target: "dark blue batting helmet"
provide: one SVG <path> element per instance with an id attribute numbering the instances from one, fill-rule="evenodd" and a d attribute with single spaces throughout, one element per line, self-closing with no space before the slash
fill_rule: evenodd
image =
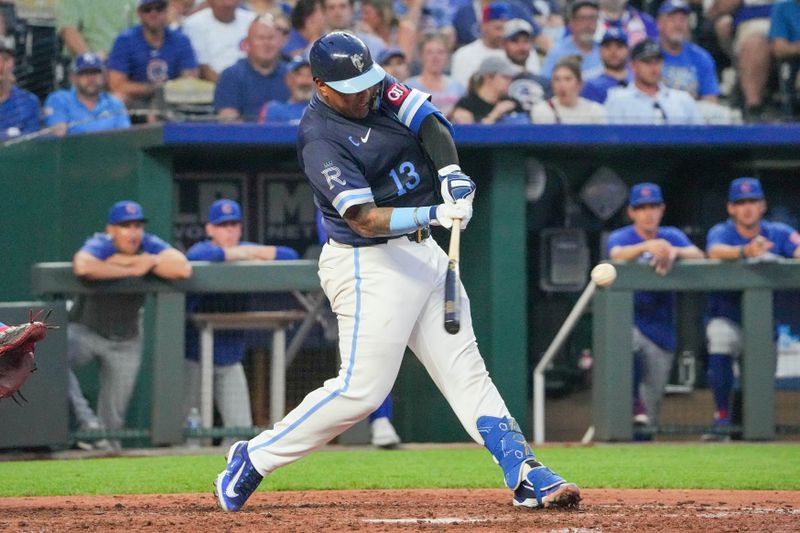
<path id="1" fill-rule="evenodd" d="M 314 42 L 309 55 L 313 78 L 319 79 L 336 91 L 347 94 L 358 93 L 382 81 L 385 76 L 385 72 L 378 64 L 373 62 L 370 52 L 365 43 L 355 36 L 345 32 L 337 31 L 326 34 Z"/>

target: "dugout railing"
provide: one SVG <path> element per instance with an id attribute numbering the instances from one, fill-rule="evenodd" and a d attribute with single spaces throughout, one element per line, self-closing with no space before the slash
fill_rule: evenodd
<path id="1" fill-rule="evenodd" d="M 74 277 L 71 263 L 63 262 L 33 264 L 31 282 L 32 292 L 46 299 L 63 300 L 77 294 L 119 294 L 144 293 L 153 295 L 153 312 L 152 329 L 144 333 L 152 337 L 152 356 L 151 375 L 141 378 L 151 380 L 151 417 L 149 432 L 124 431 L 114 436 L 122 438 L 147 436 L 153 445 L 184 443 L 184 423 L 186 415 L 184 411 L 184 330 L 186 318 L 186 293 L 272 293 L 290 291 L 318 292 L 317 261 L 298 260 L 268 263 L 247 261 L 234 264 L 217 264 L 202 262 L 192 262 L 193 272 L 191 279 L 176 281 L 167 281 L 152 276 L 105 281 L 87 282 Z M 224 432 L 211 430 L 204 432 L 202 436 L 215 436 Z"/>
<path id="2" fill-rule="evenodd" d="M 743 346 L 741 381 L 742 397 L 742 437 L 747 440 L 772 440 L 776 433 L 776 409 L 775 394 L 776 346 L 773 322 L 773 291 L 800 289 L 800 260 L 781 259 L 769 262 L 696 260 L 679 262 L 667 276 L 656 275 L 651 267 L 641 264 L 614 263 L 618 271 L 617 281 L 609 287 L 597 290 L 593 302 L 593 337 L 594 363 L 592 372 L 592 420 L 596 441 L 627 441 L 633 439 L 633 426 L 630 414 L 631 408 L 633 364 L 632 352 L 633 296 L 634 291 L 681 291 L 686 292 L 741 291 Z"/>

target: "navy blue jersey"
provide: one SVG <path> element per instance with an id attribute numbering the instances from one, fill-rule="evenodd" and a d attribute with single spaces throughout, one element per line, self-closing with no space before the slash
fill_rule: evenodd
<path id="1" fill-rule="evenodd" d="M 358 246 L 365 246 L 387 242 L 387 237 L 369 238 L 361 237 L 351 229 L 342 217 L 349 207 L 373 202 L 380 207 L 412 207 L 436 204 L 439 185 L 436 169 L 422 146 L 418 136 L 420 126 L 427 116 L 435 114 L 446 126 L 451 127 L 439 110 L 430 103 L 430 95 L 403 85 L 387 74 L 382 83 L 378 108 L 370 111 L 364 119 L 349 119 L 336 112 L 316 94 L 301 120 L 298 141 L 298 159 L 314 190 L 315 202 L 322 212 L 324 229 L 331 238 L 338 242 Z"/>
<path id="2" fill-rule="evenodd" d="M 670 352 L 674 352 L 677 346 L 674 317 L 676 300 L 674 292 L 639 291 L 634 294 L 634 321 L 638 329 L 647 337 L 663 349 Z M 614 247 L 635 245 L 645 241 L 636 231 L 632 224 L 612 232 L 609 237 L 606 250 L 609 254 Z M 682 248 L 691 246 L 691 241 L 682 231 L 674 227 L 659 227 L 656 238 L 665 240 L 673 246 Z M 652 255 L 649 251 L 639 257 L 638 262 L 649 263 L 652 259 Z"/>
<path id="3" fill-rule="evenodd" d="M 762 220 L 759 234 L 773 242 L 774 246 L 768 253 L 778 256 L 791 258 L 800 243 L 800 234 L 787 224 Z M 741 292 L 716 292 L 709 294 L 707 302 L 707 318 L 724 317 L 738 323 L 740 319 L 740 308 Z M 738 232 L 732 219 L 715 225 L 708 231 L 706 249 L 707 253 L 714 245 L 742 246 L 749 243 L 751 239 L 742 237 Z M 779 300 L 779 292 L 774 295 Z"/>

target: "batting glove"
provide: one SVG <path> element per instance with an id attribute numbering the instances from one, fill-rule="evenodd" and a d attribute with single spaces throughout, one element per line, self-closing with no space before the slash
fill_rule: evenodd
<path id="1" fill-rule="evenodd" d="M 463 231 L 467 226 L 473 214 L 473 208 L 471 202 L 465 199 L 455 200 L 454 204 L 445 203 L 435 206 L 431 214 L 431 224 L 441 226 L 448 229 L 452 227 L 453 223 L 453 219 L 461 219 L 461 230 Z"/>
<path id="2" fill-rule="evenodd" d="M 440 170 L 439 175 L 441 182 L 441 192 L 443 200 L 447 203 L 452 204 L 461 199 L 471 202 L 473 201 L 476 189 L 476 184 L 468 176 L 463 173 L 457 165 L 451 165 Z"/>

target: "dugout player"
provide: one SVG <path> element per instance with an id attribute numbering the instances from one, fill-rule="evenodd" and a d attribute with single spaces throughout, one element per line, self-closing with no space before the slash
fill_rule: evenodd
<path id="1" fill-rule="evenodd" d="M 727 209 L 730 219 L 715 225 L 708 232 L 706 249 L 709 259 L 730 260 L 762 260 L 777 256 L 791 258 L 800 257 L 800 234 L 788 225 L 763 219 L 767 206 L 761 183 L 757 178 L 743 177 L 733 180 L 730 185 Z M 703 436 L 703 440 L 728 440 L 731 422 L 730 407 L 734 379 L 733 362 L 742 352 L 742 338 L 740 309 L 741 293 L 724 292 L 710 294 L 707 301 L 707 321 L 706 330 L 708 358 L 707 379 L 713 393 L 715 406 L 714 419 L 714 431 Z"/>
<path id="2" fill-rule="evenodd" d="M 299 255 L 294 249 L 283 246 L 262 245 L 242 240 L 242 215 L 240 203 L 230 199 L 219 199 L 210 206 L 205 231 L 209 238 L 191 246 L 186 255 L 189 260 L 219 262 L 254 260 L 270 261 L 299 259 Z M 248 428 L 253 425 L 249 391 L 242 362 L 246 354 L 245 332 L 240 330 L 214 332 L 214 401 L 225 428 Z M 206 296 L 192 295 L 187 296 L 187 313 L 220 311 L 246 311 L 250 307 L 247 294 L 214 294 Z M 188 408 L 200 406 L 200 373 L 198 337 L 197 329 L 187 321 L 186 336 L 187 398 Z"/>
<path id="3" fill-rule="evenodd" d="M 470 436 L 487 447 L 501 467 L 515 506 L 575 506 L 580 501 L 580 490 L 538 462 L 487 372 L 473 332 L 467 295 L 461 287 L 463 307 L 460 332 L 450 336 L 443 327 L 444 282 L 449 258 L 429 235 L 430 224 L 450 228 L 457 217 L 466 228 L 471 216 L 475 184 L 460 169 L 448 122 L 421 91 L 405 87 L 383 71 L 360 39 L 343 32 L 332 32 L 315 41 L 309 54 L 317 92 L 301 122 L 298 143 L 299 162 L 311 184 L 329 237 L 318 262 L 321 285 L 338 317 L 341 364 L 339 374 L 305 397 L 284 419 L 251 440 L 238 442 L 229 449 L 227 469 L 216 478 L 215 493 L 222 510 L 239 511 L 265 475 L 312 452 L 375 410 L 389 393 L 397 376 L 406 347 L 411 349 L 427 370 Z"/>
<path id="4" fill-rule="evenodd" d="M 90 407 L 72 370 L 69 376 L 69 396 L 76 417 L 82 429 L 101 429 L 114 430 L 123 428 L 128 404 L 137 378 L 142 356 L 142 339 L 140 327 L 140 311 L 144 303 L 146 294 L 93 294 L 79 295 L 70 311 L 68 330 L 68 358 L 71 369 L 83 366 L 96 358 L 100 365 L 100 384 L 96 416 Z M 151 273 L 163 279 L 185 279 L 191 276 L 191 266 L 183 254 L 156 236 L 145 232 L 144 228 L 146 220 L 141 205 L 133 201 L 126 200 L 115 203 L 110 209 L 105 233 L 97 233 L 88 239 L 73 258 L 73 273 L 84 280 L 103 280 L 145 276 Z M 118 448 L 119 444 L 113 441 L 110 448 Z"/>
<path id="5" fill-rule="evenodd" d="M 669 292 L 638 291 L 634 297 L 634 316 L 633 339 L 634 361 L 634 423 L 641 426 L 657 425 L 661 402 L 671 369 L 676 348 L 675 305 L 675 293 Z M 660 225 L 665 209 L 665 205 L 660 187 L 652 183 L 640 183 L 632 186 L 627 213 L 633 224 L 614 231 L 610 234 L 607 245 L 608 255 L 611 260 L 642 262 L 651 265 L 657 273 L 665 275 L 670 271 L 676 259 L 699 259 L 704 257 L 703 252 L 692 243 L 684 232 L 675 227 Z"/>

